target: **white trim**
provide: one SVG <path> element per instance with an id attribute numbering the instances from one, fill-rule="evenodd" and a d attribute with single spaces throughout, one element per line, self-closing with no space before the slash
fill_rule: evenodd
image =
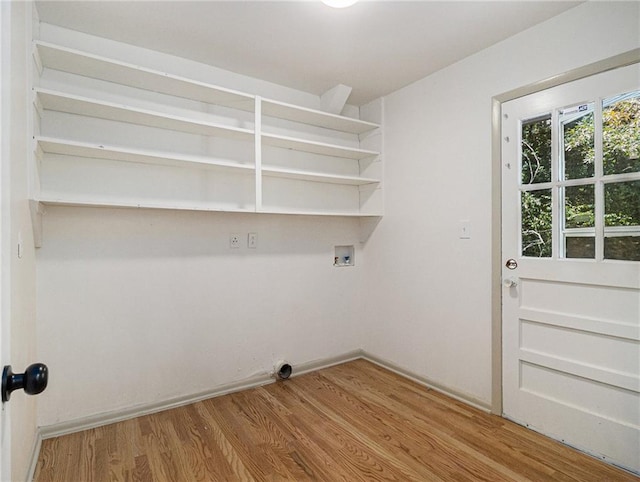
<path id="1" fill-rule="evenodd" d="M 34 444 L 26 482 L 32 482 L 36 469 L 43 440 L 69 434 L 174 408 L 207 399 L 276 382 L 274 374 L 262 374 L 243 380 L 218 387 L 210 391 L 157 403 L 140 405 L 129 409 L 114 411 L 77 420 L 39 428 Z M 366 360 L 412 381 L 488 413 L 492 413 L 492 406 L 469 395 L 443 386 L 387 360 L 378 357 L 361 349 L 357 349 L 338 356 L 308 362 L 298 365 L 294 365 L 293 377 L 301 375 L 358 359 Z M 609 461 L 582 448 L 568 445 L 581 452 L 608 463 Z M 627 468 L 615 465 L 625 470 L 629 472 Z M 529 428 L 535 431 L 534 426 Z"/>
<path id="2" fill-rule="evenodd" d="M 246 379 L 220 386 L 211 390 L 164 401 L 138 405 L 130 408 L 112 411 L 38 428 L 34 442 L 26 482 L 32 482 L 36 471 L 43 440 L 74 433 L 131 419 L 179 407 L 207 399 L 262 386 L 277 382 L 273 373 L 264 373 Z M 368 361 L 410 380 L 488 413 L 491 411 L 489 405 L 469 395 L 443 386 L 387 360 L 378 357 L 361 349 L 357 349 L 337 356 L 307 362 L 293 366 L 292 378 L 308 373 L 356 360 L 363 359 Z"/>
<path id="3" fill-rule="evenodd" d="M 299 365 L 294 365 L 292 377 L 298 376 L 345 363 L 359 359 L 364 358 L 363 350 L 358 349 L 336 356 L 312 361 Z"/>
<path id="4" fill-rule="evenodd" d="M 128 408 L 115 410 L 55 424 L 39 427 L 39 435 L 43 440 L 82 431 L 114 423 L 179 407 L 200 401 L 273 383 L 275 379 L 272 373 L 263 373 L 248 378 L 216 387 L 210 390 L 162 401 L 136 405 Z M 363 357 L 360 349 L 330 358 L 307 362 L 297 365 L 293 365 L 293 377 L 357 359 Z"/>
<path id="5" fill-rule="evenodd" d="M 37 453 L 35 448 L 32 462 L 34 471 L 39 454 L 41 441 L 47 439 L 70 434 L 175 408 L 208 399 L 277 382 L 272 373 L 264 373 L 246 379 L 219 386 L 210 390 L 163 401 L 137 405 L 133 407 L 106 412 L 70 421 L 39 427 L 37 439 Z M 403 377 L 484 411 L 489 413 L 489 405 L 467 394 L 446 387 L 391 362 L 359 349 L 336 356 L 307 362 L 293 366 L 292 378 L 312 372 L 359 359 L 363 359 L 382 367 Z"/>
<path id="6" fill-rule="evenodd" d="M 550 88 L 601 73 L 634 64 L 640 63 L 640 47 L 546 79 L 499 94 L 492 98 L 491 115 L 492 122 L 491 135 L 491 162 L 492 168 L 491 181 L 492 203 L 491 240 L 492 254 L 491 258 L 492 266 L 491 280 L 492 346 L 492 374 L 491 391 L 492 395 L 491 408 L 492 413 L 502 416 L 502 290 L 501 278 L 502 268 L 501 221 L 502 213 L 501 202 L 502 182 L 501 184 L 502 158 L 501 140 L 502 122 L 501 108 L 503 103 Z"/>
<path id="7" fill-rule="evenodd" d="M 362 351 L 361 358 L 366 360 L 423 386 L 434 390 L 454 399 L 474 407 L 487 413 L 491 413 L 491 408 L 490 404 L 465 393 L 444 386 L 428 378 L 424 377 L 391 362 L 366 352 Z"/>
<path id="8" fill-rule="evenodd" d="M 10 361 L 10 293 L 11 217 L 9 193 L 9 185 L 10 169 L 9 156 L 11 108 L 11 94 L 10 85 L 12 45 L 13 40 L 11 32 L 13 3 L 0 1 L 0 368 Z M 11 408 L 0 403 L 0 480 L 7 480 L 11 478 L 12 465 Z"/>
<path id="9" fill-rule="evenodd" d="M 267 374 L 262 374 L 215 388 L 211 390 L 161 401 L 136 405 L 132 407 L 105 412 L 65 422 L 39 427 L 38 431 L 43 440 L 51 438 L 70 434 L 159 412 L 179 407 L 207 399 L 265 385 L 275 381 Z"/>
<path id="10" fill-rule="evenodd" d="M 34 478 L 41 449 L 43 439 L 38 429 L 35 435 L 29 464 L 27 474 L 25 481 L 28 482 L 32 482 Z"/>

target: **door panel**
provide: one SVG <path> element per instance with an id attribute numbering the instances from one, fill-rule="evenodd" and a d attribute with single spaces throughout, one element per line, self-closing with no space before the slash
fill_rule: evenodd
<path id="1" fill-rule="evenodd" d="M 640 474 L 640 258 L 640 68 L 637 64 L 560 86 L 503 104 L 502 248 L 503 252 L 503 410 L 506 417 Z M 516 261 L 507 267 L 509 258 Z"/>

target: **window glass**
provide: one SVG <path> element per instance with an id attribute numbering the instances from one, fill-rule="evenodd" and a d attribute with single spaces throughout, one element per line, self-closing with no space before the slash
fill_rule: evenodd
<path id="1" fill-rule="evenodd" d="M 551 189 L 544 189 L 533 191 L 525 191 L 521 192 L 521 227 L 522 255 L 532 257 L 551 257 L 552 251 L 552 206 Z"/>
<path id="2" fill-rule="evenodd" d="M 640 261 L 640 230 L 636 228 L 640 227 L 640 180 L 634 181 L 610 183 L 604 185 L 605 209 L 605 224 L 604 259 L 612 259 L 634 261 Z"/>
<path id="3" fill-rule="evenodd" d="M 611 98 L 603 101 L 603 169 L 605 175 L 620 174 L 640 171 L 640 90 Z"/>
<path id="4" fill-rule="evenodd" d="M 595 237 L 573 237 L 567 236 L 565 239 L 565 258 L 584 258 L 595 259 Z"/>
<path id="5" fill-rule="evenodd" d="M 638 181 L 618 182 L 605 184 L 604 188 L 605 206 L 605 226 L 640 226 L 640 180 Z"/>
<path id="6" fill-rule="evenodd" d="M 598 103 L 588 101 L 558 110 L 553 114 L 544 114 L 521 122 L 520 206 L 521 210 L 521 255 L 528 257 L 548 258 L 552 256 L 552 244 L 557 243 L 559 258 L 610 259 L 632 261 L 640 261 L 640 116 L 640 91 L 636 90 L 611 97 L 602 101 L 602 112 Z M 557 219 L 552 219 L 552 213 L 557 214 Z"/>
<path id="7" fill-rule="evenodd" d="M 529 184 L 547 182 L 551 182 L 551 115 L 549 114 L 542 117 L 525 121 L 522 124 L 521 141 L 521 180 L 522 184 Z"/>
<path id="8" fill-rule="evenodd" d="M 595 172 L 594 166 L 595 160 L 594 123 L 594 102 L 571 107 L 560 111 L 559 121 L 561 127 L 562 155 L 564 162 L 564 179 L 580 179 L 593 177 Z"/>
<path id="9" fill-rule="evenodd" d="M 565 218 L 565 228 L 575 228 L 594 227 L 595 223 L 595 212 L 594 207 L 595 199 L 594 184 L 589 185 L 565 187 L 564 192 Z"/>
<path id="10" fill-rule="evenodd" d="M 604 244 L 604 259 L 611 259 L 631 261 L 640 261 L 640 235 L 636 236 L 625 236 L 605 237 Z"/>

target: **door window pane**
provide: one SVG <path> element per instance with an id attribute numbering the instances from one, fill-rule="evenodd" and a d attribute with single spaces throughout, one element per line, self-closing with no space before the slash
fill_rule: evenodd
<path id="1" fill-rule="evenodd" d="M 605 175 L 628 173 L 640 171 L 640 90 L 611 98 L 603 101 L 603 167 Z"/>
<path id="2" fill-rule="evenodd" d="M 529 184 L 547 182 L 551 182 L 551 114 L 539 118 L 523 121 L 522 125 L 521 140 L 521 178 L 522 184 Z"/>
<path id="3" fill-rule="evenodd" d="M 604 259 L 611 259 L 633 261 L 640 261 L 640 235 L 636 236 L 627 236 L 605 237 L 604 242 Z"/>
<path id="4" fill-rule="evenodd" d="M 605 184 L 604 188 L 605 204 L 605 226 L 640 226 L 640 181 L 630 181 L 626 182 L 621 182 Z"/>
<path id="5" fill-rule="evenodd" d="M 595 237 L 571 237 L 567 236 L 565 239 L 565 258 L 584 258 L 595 259 Z"/>
<path id="6" fill-rule="evenodd" d="M 594 192 L 594 184 L 589 185 L 565 187 L 564 192 L 565 216 L 565 228 L 575 228 L 594 227 L 595 223 L 595 216 L 594 205 L 595 201 Z"/>
<path id="7" fill-rule="evenodd" d="M 522 255 L 532 257 L 551 257 L 552 251 L 552 206 L 551 189 L 521 192 L 521 225 Z"/>
<path id="8" fill-rule="evenodd" d="M 561 110 L 559 120 L 561 128 L 562 150 L 562 157 L 564 161 L 564 179 L 578 179 L 594 177 L 595 148 L 594 137 L 594 103 L 587 103 Z"/>

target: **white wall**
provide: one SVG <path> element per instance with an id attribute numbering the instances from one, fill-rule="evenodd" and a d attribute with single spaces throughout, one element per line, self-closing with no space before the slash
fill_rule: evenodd
<path id="1" fill-rule="evenodd" d="M 385 97 L 385 216 L 365 248 L 368 262 L 364 268 L 367 297 L 364 324 L 367 328 L 364 349 L 485 406 L 491 404 L 491 222 L 500 222 L 491 216 L 491 97 L 502 93 L 638 47 L 640 43 L 640 3 L 590 2 L 582 5 Z M 459 220 L 470 220 L 471 240 L 458 239 Z"/>
<path id="2" fill-rule="evenodd" d="M 358 244 L 360 226 L 354 219 L 72 208 L 49 208 L 44 218 L 44 242 L 37 254 L 38 355 L 51 369 L 51 385 L 40 397 L 39 424 L 44 426 L 207 390 L 269 370 L 273 362 L 284 355 L 293 364 L 334 356 L 359 347 L 486 405 L 491 398 L 491 238 L 491 96 L 638 46 L 638 4 L 589 3 L 469 58 L 385 98 L 385 216 L 364 248 L 356 252 L 356 268 L 332 268 L 333 245 Z M 129 54 L 132 62 L 141 56 L 160 68 L 166 61 L 185 70 L 185 75 L 316 108 L 317 97 L 155 53 L 144 52 L 44 25 L 41 35 L 66 45 Z M 259 250 L 230 251 L 228 245 L 229 233 L 259 232 Z M 458 240 L 458 220 L 470 219 L 472 240 Z"/>
<path id="3" fill-rule="evenodd" d="M 275 362 L 285 357 L 293 366 L 346 353 L 358 348 L 357 323 L 361 308 L 360 294 L 361 278 L 360 228 L 358 219 L 221 213 L 48 207 L 43 219 L 43 243 L 37 254 L 38 324 L 39 356 L 50 368 L 50 386 L 40 399 L 39 425 L 46 426 L 198 394 L 272 370 Z M 161 54 L 42 24 L 39 38 L 98 53 L 104 52 L 135 63 L 311 107 L 319 107 L 319 97 Z M 334 268 L 334 245 L 356 245 L 356 267 Z M 241 234 L 244 247 L 232 250 L 228 247 L 230 233 Z M 250 232 L 258 233 L 258 249 L 247 249 L 245 236 Z"/>
<path id="4" fill-rule="evenodd" d="M 360 267 L 333 268 L 333 245 L 358 244 L 358 224 L 350 220 L 212 213 L 192 213 L 165 211 L 53 208 L 45 214 L 44 243 L 38 254 L 38 331 L 40 356 L 51 368 L 51 385 L 41 397 L 39 416 L 41 426 L 194 394 L 269 371 L 282 356 L 294 365 L 345 353 L 358 347 L 354 321 L 359 314 Z M 229 249 L 229 233 L 258 232 L 258 249 Z"/>
<path id="5" fill-rule="evenodd" d="M 3 336 L 8 335 L 9 343 L 3 338 L 3 362 L 12 365 L 14 372 L 19 373 L 36 360 L 35 317 L 35 254 L 27 195 L 27 149 L 28 129 L 27 106 L 29 93 L 26 67 L 28 56 L 27 35 L 30 31 L 31 19 L 31 6 L 24 2 L 3 3 L 2 44 L 3 51 L 2 80 L 3 89 L 2 116 L 2 188 L 3 202 L 1 231 L 2 235 L 2 310 Z M 36 420 L 37 398 L 27 396 L 21 390 L 13 393 L 9 403 L 3 405 L 2 433 L 3 455 L 2 480 L 26 480 L 36 438 Z M 21 254 L 17 255 L 20 242 Z M 10 460 L 3 459 L 10 453 Z"/>

